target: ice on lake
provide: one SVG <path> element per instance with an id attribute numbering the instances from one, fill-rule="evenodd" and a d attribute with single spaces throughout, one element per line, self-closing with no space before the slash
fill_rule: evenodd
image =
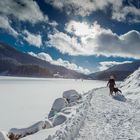
<path id="1" fill-rule="evenodd" d="M 102 87 L 106 85 L 106 82 L 102 81 L 90 80 L 86 80 L 64 79 L 54 79 L 32 78 L 26 78 L 6 77 L 0 77 L 0 130 L 8 131 L 10 128 L 17 127 L 26 127 L 45 117 L 48 114 L 55 99 L 62 96 L 63 91 L 73 89 L 77 90 L 78 92 L 82 94 L 94 88 Z"/>

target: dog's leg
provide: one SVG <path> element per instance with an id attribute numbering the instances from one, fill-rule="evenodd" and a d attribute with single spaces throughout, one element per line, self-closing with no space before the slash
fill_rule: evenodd
<path id="1" fill-rule="evenodd" d="M 119 95 L 118 94 L 118 92 L 115 92 L 115 96 Z"/>
<path id="2" fill-rule="evenodd" d="M 122 91 L 118 89 L 119 92 L 122 93 Z"/>

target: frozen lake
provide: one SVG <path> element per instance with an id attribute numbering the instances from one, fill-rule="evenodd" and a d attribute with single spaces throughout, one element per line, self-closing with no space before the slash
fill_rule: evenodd
<path id="1" fill-rule="evenodd" d="M 50 110 L 51 107 L 54 100 L 58 97 L 62 97 L 62 95 L 63 91 L 67 90 L 74 89 L 81 93 L 81 94 L 90 90 L 94 88 L 106 86 L 106 82 L 102 81 L 90 80 L 77 80 L 71 79 L 73 80 L 65 79 L 46 79 L 40 78 L 42 79 L 34 78 L 26 78 L 6 77 L 0 77 L 0 130 L 2 130 L 6 131 L 14 127 L 26 127 L 43 118 L 47 115 Z"/>

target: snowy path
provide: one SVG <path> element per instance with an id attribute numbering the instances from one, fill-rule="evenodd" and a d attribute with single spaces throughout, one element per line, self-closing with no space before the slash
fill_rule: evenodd
<path id="1" fill-rule="evenodd" d="M 88 113 L 83 125 L 79 132 L 78 136 L 74 139 L 77 140 L 140 140 L 140 107 L 138 103 L 130 100 L 128 100 L 125 102 L 113 99 L 112 97 L 108 96 L 108 92 L 109 92 L 107 88 L 103 88 L 95 91 L 94 92 L 91 101 L 91 105 L 88 111 Z"/>

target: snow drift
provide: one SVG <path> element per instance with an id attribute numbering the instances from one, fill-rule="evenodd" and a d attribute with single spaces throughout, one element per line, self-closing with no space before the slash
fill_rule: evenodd
<path id="1" fill-rule="evenodd" d="M 90 101 L 92 97 L 92 93 L 91 91 L 83 95 L 81 99 L 79 99 L 79 103 L 76 104 L 71 107 L 70 106 L 71 111 L 70 112 L 70 116 L 68 116 L 67 120 L 62 124 L 59 130 L 58 129 L 54 135 L 50 135 L 46 140 L 73 140 L 77 135 L 86 117 L 87 111 L 88 113 L 88 109 L 90 106 Z M 65 108 L 65 109 L 61 111 L 65 114 L 68 114 L 64 111 L 70 110 L 68 109 L 70 108 Z"/>
<path id="2" fill-rule="evenodd" d="M 136 99 L 140 99 L 140 68 L 137 70 L 125 79 L 123 83 L 120 85 L 121 89 L 125 95 L 126 95 L 131 98 Z"/>
<path id="3" fill-rule="evenodd" d="M 65 98 L 68 102 L 69 103 L 75 102 L 78 101 L 79 98 L 80 100 L 81 96 L 77 91 L 73 90 L 67 90 L 69 91 L 64 91 L 63 94 L 63 98 Z"/>
<path id="4" fill-rule="evenodd" d="M 3 139 L 1 140 L 16 140 L 20 139 L 23 140 L 27 140 L 29 139 L 34 140 L 34 135 L 40 135 L 40 133 L 44 130 L 46 130 L 47 133 L 47 129 L 53 128 L 57 126 L 60 126 L 53 135 L 48 135 L 50 136 L 44 135 L 44 139 L 48 140 L 57 139 L 74 139 L 74 138 L 79 130 L 86 116 L 90 102 L 91 96 L 90 92 L 82 95 L 77 92 L 78 91 L 72 90 L 67 90 L 69 91 L 64 91 L 62 95 L 64 97 L 58 98 L 56 99 L 53 104 L 49 114 L 48 115 L 45 119 L 38 122 L 28 127 L 24 128 L 14 128 L 10 129 L 6 137 L 5 133 L 1 133 L 0 137 L 1 136 Z"/>
<path id="5" fill-rule="evenodd" d="M 63 108 L 67 107 L 68 103 L 65 98 L 59 98 L 55 100 L 53 104 L 50 112 L 48 116 L 48 118 L 50 118 L 54 116 L 56 115 L 54 114 L 56 114 L 62 110 Z"/>
<path id="6" fill-rule="evenodd" d="M 29 127 L 25 128 L 17 129 L 19 128 L 14 128 L 10 129 L 9 134 L 8 132 L 9 137 L 11 140 L 15 140 L 26 136 L 29 135 L 33 134 L 43 129 L 51 128 L 52 127 L 52 123 L 50 121 L 46 120 L 42 121 L 40 121 L 36 123 Z"/>
<path id="7" fill-rule="evenodd" d="M 0 140 L 10 140 L 6 134 L 5 132 L 1 131 L 0 132 Z"/>

